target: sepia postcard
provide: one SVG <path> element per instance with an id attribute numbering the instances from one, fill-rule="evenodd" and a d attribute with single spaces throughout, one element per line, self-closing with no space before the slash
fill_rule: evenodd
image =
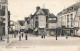
<path id="1" fill-rule="evenodd" d="M 0 51 L 80 51 L 80 0 L 0 0 Z"/>

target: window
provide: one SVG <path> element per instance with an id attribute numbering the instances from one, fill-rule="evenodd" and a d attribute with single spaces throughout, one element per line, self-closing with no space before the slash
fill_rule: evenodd
<path id="1" fill-rule="evenodd" d="M 73 7 L 71 7 L 71 8 L 73 12 Z"/>
<path id="2" fill-rule="evenodd" d="M 73 14 L 70 14 L 71 20 L 73 20 Z"/>
<path id="3" fill-rule="evenodd" d="M 67 15 L 67 22 L 69 22 L 69 15 Z"/>
<path id="4" fill-rule="evenodd" d="M 75 31 L 71 30 L 69 31 L 72 33 Z"/>
<path id="5" fill-rule="evenodd" d="M 69 27 L 69 25 L 66 26 Z"/>
<path id="6" fill-rule="evenodd" d="M 70 14 L 71 20 L 71 27 L 73 27 L 72 22 L 73 24 L 73 14 Z"/>
<path id="7" fill-rule="evenodd" d="M 1 6 L 0 4 L 0 8 L 1 10 Z"/>
<path id="8" fill-rule="evenodd" d="M 49 18 L 49 20 L 52 20 L 52 18 Z"/>
<path id="9" fill-rule="evenodd" d="M 56 20 L 56 18 L 51 18 L 54 20 Z"/>
<path id="10" fill-rule="evenodd" d="M 38 19 L 38 17 L 35 18 Z"/>
<path id="11" fill-rule="evenodd" d="M 78 10 L 78 6 L 75 6 L 74 8 L 74 12 L 76 10 Z"/>
<path id="12" fill-rule="evenodd" d="M 2 10 L 5 10 L 5 6 L 2 6 Z"/>
<path id="13" fill-rule="evenodd" d="M 66 14 L 65 16 L 65 21 L 66 19 Z"/>
<path id="14" fill-rule="evenodd" d="M 2 2 L 6 2 L 8 0 L 2 0 Z"/>
<path id="15" fill-rule="evenodd" d="M 73 23 L 72 25 L 73 21 L 71 21 L 71 27 L 73 27 Z"/>

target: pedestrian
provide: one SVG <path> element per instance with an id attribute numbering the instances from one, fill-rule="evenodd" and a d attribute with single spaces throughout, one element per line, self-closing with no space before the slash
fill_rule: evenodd
<path id="1" fill-rule="evenodd" d="M 14 34 L 14 38 L 16 38 L 16 31 Z"/>
<path id="2" fill-rule="evenodd" d="M 68 39 L 69 32 L 67 32 L 66 35 L 66 39 Z"/>
<path id="3" fill-rule="evenodd" d="M 41 33 L 41 37 L 43 40 L 43 30 Z"/>
<path id="4" fill-rule="evenodd" d="M 15 37 L 16 39 L 17 31 L 15 31 L 14 35 L 14 39 Z"/>
<path id="5" fill-rule="evenodd" d="M 23 37 L 23 32 L 22 34 L 22 39 Z"/>
<path id="6" fill-rule="evenodd" d="M 19 41 L 21 41 L 21 35 L 19 35 Z"/>
<path id="7" fill-rule="evenodd" d="M 43 32 L 43 37 L 45 40 L 45 32 Z"/>
<path id="8" fill-rule="evenodd" d="M 27 39 L 27 33 L 26 35 L 26 41 Z"/>
<path id="9" fill-rule="evenodd" d="M 25 40 L 28 40 L 28 35 L 27 37 L 28 31 L 29 30 L 25 30 Z"/>
<path id="10" fill-rule="evenodd" d="M 40 37 L 45 39 L 45 33 L 46 32 L 42 31 L 42 36 Z"/>
<path id="11" fill-rule="evenodd" d="M 66 35 L 66 39 L 68 39 L 68 35 Z"/>

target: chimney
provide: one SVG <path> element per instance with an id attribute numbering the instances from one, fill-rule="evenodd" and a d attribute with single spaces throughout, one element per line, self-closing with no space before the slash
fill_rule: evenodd
<path id="1" fill-rule="evenodd" d="M 40 8 L 38 5 L 36 8 L 36 10 L 37 12 Z"/>

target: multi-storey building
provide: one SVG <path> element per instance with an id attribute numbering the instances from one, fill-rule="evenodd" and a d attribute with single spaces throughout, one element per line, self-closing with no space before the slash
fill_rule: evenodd
<path id="1" fill-rule="evenodd" d="M 80 7 L 80 3 L 79 2 L 65 9 L 59 13 L 58 12 L 57 18 L 58 16 L 58 23 L 57 21 L 58 27 L 58 33 L 61 35 L 76 35 L 79 28 L 80 23 L 79 25 L 80 19 L 80 12 L 79 14 L 80 10 L 79 11 Z"/>
<path id="2" fill-rule="evenodd" d="M 48 20 L 47 25 L 48 23 L 47 31 L 47 35 L 53 35 L 51 36 L 56 35 L 57 27 L 57 18 L 54 14 L 50 14 L 48 18 Z"/>
<path id="3" fill-rule="evenodd" d="M 41 34 L 42 31 L 46 32 L 47 20 L 47 19 L 49 15 L 49 10 L 47 9 L 42 9 L 38 6 L 37 8 L 36 6 L 36 11 L 33 16 L 33 28 L 34 32 L 33 30 L 34 34 L 38 35 L 42 35 Z"/>
<path id="4" fill-rule="evenodd" d="M 0 36 L 1 38 L 3 34 L 6 35 L 8 35 L 9 31 L 9 26 L 10 28 L 9 24 L 10 26 L 10 11 L 8 11 L 8 0 L 0 0 Z"/>
<path id="5" fill-rule="evenodd" d="M 46 33 L 46 36 L 48 31 L 48 35 L 52 33 L 49 32 L 54 32 L 51 34 L 55 34 L 55 31 L 57 22 L 57 18 L 54 14 L 50 14 L 49 10 L 44 8 L 43 9 L 38 6 L 37 8 L 36 6 L 36 11 L 32 16 L 31 14 L 28 20 L 29 25 L 28 23 L 29 26 L 28 27 L 33 30 L 33 34 L 37 35 L 41 35 L 43 31 Z M 51 19 L 51 20 L 50 21 L 50 19 Z M 51 30 L 53 31 L 50 31 Z"/>
<path id="6" fill-rule="evenodd" d="M 24 20 L 17 20 L 19 21 L 15 22 L 14 21 L 15 31 L 19 31 L 18 32 L 20 31 L 23 32 L 25 28 L 25 24 L 24 26 L 25 22 Z"/>
<path id="7" fill-rule="evenodd" d="M 26 31 L 27 29 L 29 33 L 33 33 L 33 15 L 30 15 L 30 17 L 26 17 L 25 20 L 25 27 L 27 28 Z"/>

